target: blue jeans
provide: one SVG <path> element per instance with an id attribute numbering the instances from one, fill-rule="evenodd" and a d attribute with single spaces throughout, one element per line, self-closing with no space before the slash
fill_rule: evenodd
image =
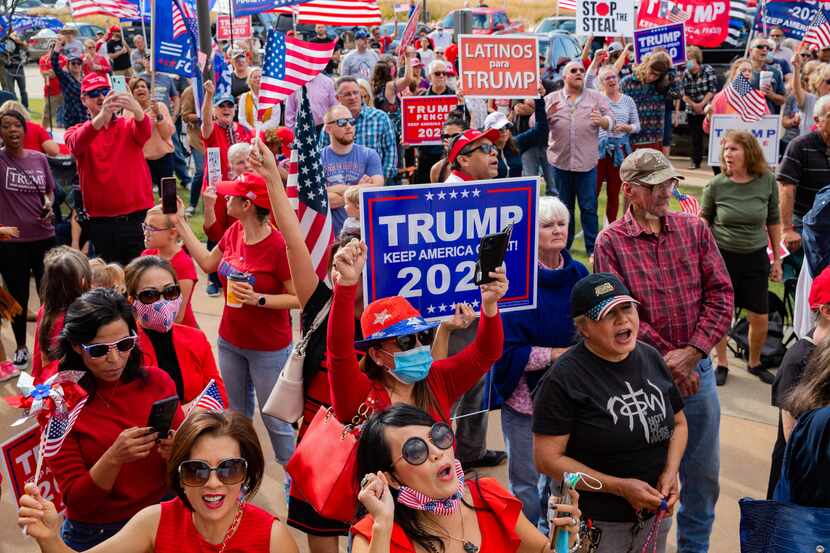
<path id="1" fill-rule="evenodd" d="M 126 525 L 127 521 L 113 523 L 101 524 L 83 523 L 66 519 L 63 524 L 61 531 L 61 538 L 65 544 L 76 551 L 84 551 L 90 549 L 108 539 L 120 531 L 122 527 Z"/>
<path id="2" fill-rule="evenodd" d="M 542 514 L 538 488 L 539 480 L 539 474 L 535 466 L 533 458 L 533 438 L 531 422 L 533 417 L 518 412 L 504 404 L 501 409 L 501 421 L 508 458 L 508 471 L 510 492 L 523 502 L 523 512 L 531 523 L 535 525 Z"/>
<path id="3" fill-rule="evenodd" d="M 700 389 L 695 395 L 684 399 L 684 411 L 688 426 L 688 442 L 680 467 L 680 508 L 677 514 L 677 535 L 678 553 L 704 553 L 708 551 L 710 537 L 715 514 L 715 507 L 719 494 L 719 462 L 720 458 L 719 441 L 720 407 L 711 360 L 707 357 L 700 361 L 697 368 L 700 378 Z"/>
<path id="4" fill-rule="evenodd" d="M 567 171 L 554 167 L 554 176 L 558 185 L 559 197 L 569 210 L 570 216 L 567 247 L 570 251 L 574 240 L 576 200 L 578 201 L 586 253 L 590 256 L 593 252 L 598 230 L 597 200 L 596 187 L 596 168 L 586 172 Z"/>
<path id="5" fill-rule="evenodd" d="M 522 153 L 523 175 L 528 176 L 543 176 L 546 184 L 545 195 L 554 196 L 558 195 L 558 191 L 554 176 L 554 169 L 547 159 L 546 146 L 536 146 Z"/>
<path id="6" fill-rule="evenodd" d="M 200 197 L 204 174 L 205 154 L 195 148 L 191 148 L 191 153 L 195 169 L 194 175 L 190 183 L 190 192 L 189 205 L 195 209 L 198 205 Z"/>
<path id="7" fill-rule="evenodd" d="M 273 390 L 279 375 L 292 350 L 291 345 L 283 349 L 274 351 L 261 351 L 239 348 L 218 337 L 218 356 L 220 372 L 226 389 L 231 409 L 253 418 L 255 403 L 255 394 L 261 410 Z M 277 462 L 284 466 L 293 453 L 295 446 L 295 438 L 293 428 L 290 424 L 265 414 L 261 413 L 263 421 L 268 431 Z"/>

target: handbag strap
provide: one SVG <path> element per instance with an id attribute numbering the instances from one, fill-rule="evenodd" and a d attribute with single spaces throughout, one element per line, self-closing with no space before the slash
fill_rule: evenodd
<path id="1" fill-rule="evenodd" d="M 330 298 L 323 306 L 317 314 L 308 330 L 300 341 L 295 347 L 295 352 L 299 355 L 305 355 L 305 351 L 311 336 L 320 326 L 323 320 L 328 316 L 331 306 L 332 298 Z"/>

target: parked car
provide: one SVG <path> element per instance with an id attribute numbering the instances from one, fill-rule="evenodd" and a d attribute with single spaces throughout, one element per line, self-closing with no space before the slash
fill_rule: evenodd
<path id="1" fill-rule="evenodd" d="M 492 8 L 472 8 L 464 10 L 471 12 L 473 23 L 472 34 L 498 34 L 522 32 L 524 29 L 523 23 L 516 21 L 511 21 L 504 9 Z M 443 21 L 444 28 L 455 31 L 455 13 L 463 10 L 453 10 L 447 14 Z"/>
<path id="2" fill-rule="evenodd" d="M 576 29 L 576 21 L 575 17 L 569 16 L 554 16 L 545 18 L 540 22 L 539 22 L 533 32 L 538 33 L 548 33 L 556 30 L 574 33 Z"/>
<path id="3" fill-rule="evenodd" d="M 49 49 L 50 45 L 54 42 L 57 37 L 57 33 L 49 29 L 42 29 L 25 39 L 29 48 L 29 61 L 37 62 Z"/>
<path id="4" fill-rule="evenodd" d="M 551 72 L 555 69 L 558 61 L 564 58 L 571 60 L 578 59 L 581 55 L 582 48 L 579 42 L 575 36 L 565 31 L 553 31 L 546 34 L 534 33 L 541 36 L 540 41 L 540 53 L 542 53 L 544 44 L 545 66 L 546 73 Z"/>
<path id="5" fill-rule="evenodd" d="M 29 10 L 36 9 L 40 9 L 46 7 L 42 1 L 38 0 L 19 0 L 16 4 L 15 12 L 19 14 L 28 14 Z"/>

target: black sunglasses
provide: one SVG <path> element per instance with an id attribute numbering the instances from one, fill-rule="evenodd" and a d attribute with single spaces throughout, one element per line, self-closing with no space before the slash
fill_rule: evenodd
<path id="1" fill-rule="evenodd" d="M 406 440 L 402 446 L 401 455 L 392 464 L 396 464 L 399 460 L 403 459 L 410 465 L 417 466 L 426 462 L 429 457 L 429 446 L 425 440 L 419 437 L 413 437 Z M 443 422 L 433 424 L 429 431 L 429 440 L 438 448 L 442 450 L 446 450 L 451 448 L 454 442 L 454 434 L 452 428 L 447 424 Z"/>
<path id="2" fill-rule="evenodd" d="M 767 45 L 757 45 L 753 48 L 760 49 L 769 50 L 769 46 Z"/>
<path id="3" fill-rule="evenodd" d="M 100 96 L 107 96 L 110 92 L 110 88 L 100 88 L 90 91 L 88 91 L 85 95 L 90 98 L 97 98 Z"/>
<path id="4" fill-rule="evenodd" d="M 71 65 L 82 65 L 82 60 L 73 60 L 68 63 Z"/>
<path id="5" fill-rule="evenodd" d="M 90 344 L 92 345 L 81 344 L 81 346 L 91 358 L 98 358 L 105 357 L 113 346 L 119 353 L 125 353 L 129 352 L 135 347 L 137 336 L 133 335 L 121 339 L 115 342 L 108 343 Z"/>
<path id="6" fill-rule="evenodd" d="M 495 145 L 491 144 L 482 144 L 467 151 L 463 151 L 458 155 L 464 155 L 468 156 L 471 155 L 478 150 L 481 150 L 485 155 L 489 155 L 497 153 L 497 149 Z"/>
<path id="7" fill-rule="evenodd" d="M 434 71 L 432 74 L 437 77 L 446 76 L 448 75 L 448 72 L 442 71 Z"/>
<path id="8" fill-rule="evenodd" d="M 181 287 L 177 284 L 173 284 L 163 288 L 162 290 L 150 289 L 143 290 L 137 293 L 137 298 L 141 303 L 149 305 L 158 301 L 163 296 L 165 300 L 172 301 L 180 297 L 181 293 Z"/>
<path id="9" fill-rule="evenodd" d="M 403 351 L 407 351 L 413 349 L 418 342 L 422 345 L 432 345 L 434 340 L 435 332 L 435 328 L 431 328 L 417 333 L 397 336 L 393 338 L 399 348 Z"/>
<path id="10" fill-rule="evenodd" d="M 212 467 L 204 461 L 198 460 L 187 460 L 180 463 L 178 469 L 179 478 L 182 485 L 190 487 L 196 487 L 205 485 L 208 481 L 212 472 L 216 472 L 218 478 L 224 485 L 232 485 L 240 483 L 246 478 L 247 472 L 247 460 L 240 458 L 223 459 L 216 467 Z"/>
<path id="11" fill-rule="evenodd" d="M 342 129 L 348 125 L 353 126 L 355 125 L 355 118 L 341 118 L 327 122 L 330 123 L 335 124 Z"/>

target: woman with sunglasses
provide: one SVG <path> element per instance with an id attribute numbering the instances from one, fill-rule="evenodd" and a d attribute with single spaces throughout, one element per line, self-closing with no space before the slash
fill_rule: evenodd
<path id="1" fill-rule="evenodd" d="M 165 477 L 177 497 L 142 509 L 117 533 L 90 551 L 94 553 L 200 553 L 205 551 L 267 553 L 297 553 L 297 547 L 284 525 L 273 515 L 249 502 L 263 481 L 265 462 L 255 430 L 247 418 L 235 412 L 200 411 L 192 415 L 182 424 L 173 440 Z M 53 503 L 43 498 L 35 485 L 29 484 L 20 502 L 18 523 L 38 544 L 43 553 L 70 553 L 79 549 L 63 542 L 59 538 L 60 517 Z"/>
<path id="2" fill-rule="evenodd" d="M 481 285 L 481 316 L 475 341 L 457 354 L 434 362 L 430 351 L 437 323 L 428 323 L 405 298 L 398 296 L 379 299 L 370 303 L 361 316 L 362 340 L 354 342 L 354 302 L 366 256 L 366 244 L 355 240 L 338 251 L 335 257 L 332 279 L 335 284 L 333 301 L 328 323 L 327 354 L 332 402 L 337 419 L 349 422 L 363 405 L 376 412 L 384 410 L 393 403 L 405 403 L 419 407 L 437 419 L 449 421 L 451 406 L 485 374 L 502 353 L 503 335 L 497 302 L 507 293 L 508 283 L 503 268 L 491 273 L 492 282 Z M 359 365 L 356 349 L 366 353 Z"/>
<path id="3" fill-rule="evenodd" d="M 226 406 L 227 402 L 224 384 L 218 372 L 211 346 L 203 330 L 175 323 L 178 312 L 182 310 L 182 290 L 172 265 L 161 257 L 150 255 L 136 258 L 125 269 L 125 281 L 128 300 L 132 303 L 138 325 L 138 343 L 143 355 L 144 365 L 158 367 L 166 371 L 175 384 L 180 401 L 185 405 L 197 398 L 211 380 L 215 380 Z"/>
<path id="4" fill-rule="evenodd" d="M 465 482 L 463 471 L 453 452 L 454 435 L 449 425 L 412 406 L 398 404 L 371 418 L 363 428 L 357 452 L 358 498 L 369 514 L 353 526 L 353 552 L 360 553 L 381 551 L 392 553 L 439 553 L 515 552 L 537 553 L 551 550 L 552 540 L 544 535 L 522 514 L 521 503 L 492 478 L 483 478 Z M 579 494 L 573 490 L 568 505 L 549 504 L 550 511 L 555 511 L 559 516 L 551 520 L 551 526 L 568 531 L 570 551 L 576 551 L 580 523 Z"/>
<path id="5" fill-rule="evenodd" d="M 86 550 L 114 535 L 141 509 L 159 502 L 166 494 L 164 453 L 169 453 L 170 440 L 146 426 L 153 402 L 176 395 L 176 386 L 166 372 L 157 368 L 143 366 L 141 352 L 137 346 L 138 331 L 132 307 L 123 296 L 110 289 L 92 289 L 74 301 L 67 311 L 56 349 L 60 371 L 81 371 L 85 374 L 78 383 L 88 393 L 88 399 L 58 453 L 45 461 L 54 474 L 62 493 L 66 509 L 62 538 L 67 545 L 77 550 Z M 182 411 L 177 408 L 173 421 L 174 429 L 182 421 Z"/>

